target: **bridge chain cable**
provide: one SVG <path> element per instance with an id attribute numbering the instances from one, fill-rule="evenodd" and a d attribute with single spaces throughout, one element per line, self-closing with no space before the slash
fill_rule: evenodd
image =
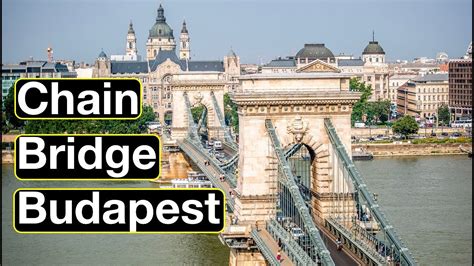
<path id="1" fill-rule="evenodd" d="M 289 232 L 287 232 L 276 220 L 272 219 L 267 222 L 267 230 L 275 239 L 279 239 L 281 241 L 283 249 L 293 261 L 296 261 L 298 265 L 318 265 L 313 260 L 298 243 Z"/>
<path id="2" fill-rule="evenodd" d="M 393 248 L 389 251 L 396 253 L 391 257 L 395 260 L 399 260 L 402 265 L 416 265 L 416 262 L 412 255 L 397 235 L 395 231 L 388 221 L 384 214 L 381 212 L 380 207 L 375 201 L 372 194 L 368 190 L 366 185 L 363 181 L 361 174 L 357 170 L 354 164 L 347 153 L 330 119 L 326 117 L 324 124 L 333 148 L 337 152 L 333 153 L 338 157 L 336 161 L 340 161 L 341 167 L 347 174 L 354 187 L 357 191 L 357 198 L 361 196 L 368 206 L 368 208 L 377 223 L 379 228 L 383 231 L 383 234 Z"/>
<path id="3" fill-rule="evenodd" d="M 266 119 L 265 124 L 267 131 L 273 146 L 274 151 L 278 160 L 279 168 L 281 169 L 282 177 L 287 185 L 286 188 L 291 199 L 293 201 L 290 208 L 294 208 L 294 212 L 298 215 L 304 226 L 305 231 L 308 233 L 311 244 L 314 246 L 322 264 L 325 265 L 336 265 L 332 259 L 328 250 L 325 245 L 311 216 L 307 205 L 300 192 L 300 190 L 290 169 L 290 167 L 285 157 L 285 153 L 282 148 L 272 123 L 270 119 Z"/>
<path id="4" fill-rule="evenodd" d="M 217 115 L 220 122 L 221 126 L 224 130 L 224 137 L 226 141 L 227 144 L 232 147 L 236 149 L 237 145 L 232 136 L 230 131 L 230 127 L 227 126 L 225 122 L 225 118 L 218 104 L 218 102 L 215 95 L 213 91 L 211 91 L 211 95 L 215 111 Z"/>
<path id="5" fill-rule="evenodd" d="M 188 115 L 188 136 L 195 142 L 199 142 L 199 136 L 198 132 L 197 127 L 194 121 L 191 109 L 191 106 L 189 98 L 187 92 L 184 92 L 183 94 L 187 111 Z"/>
<path id="6" fill-rule="evenodd" d="M 204 122 L 207 117 L 207 108 L 204 108 L 198 123 L 197 126 L 197 132 L 199 133 L 201 128 L 202 128 Z"/>

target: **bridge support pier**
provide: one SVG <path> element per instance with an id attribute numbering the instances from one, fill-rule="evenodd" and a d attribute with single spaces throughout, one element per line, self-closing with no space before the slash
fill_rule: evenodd
<path id="1" fill-rule="evenodd" d="M 350 227 L 352 222 L 351 218 L 357 216 L 356 209 L 356 203 L 352 195 L 342 194 L 344 193 L 339 193 L 339 198 L 337 194 L 325 195 L 320 195 L 318 194 L 312 198 L 313 217 L 315 221 L 319 224 L 323 225 L 326 219 L 332 216 L 335 217 L 335 216 L 346 217 L 345 224 Z"/>
<path id="2" fill-rule="evenodd" d="M 266 266 L 267 264 L 263 255 L 257 250 L 252 249 L 250 251 L 242 249 L 231 249 L 229 259 L 229 266 Z"/>
<path id="3" fill-rule="evenodd" d="M 236 197 L 235 202 L 235 213 L 239 219 L 240 222 L 251 222 L 252 224 L 256 221 L 266 221 L 275 216 L 275 201 L 274 196 L 269 195 L 267 196 L 262 195 L 258 196 L 244 196 Z"/>

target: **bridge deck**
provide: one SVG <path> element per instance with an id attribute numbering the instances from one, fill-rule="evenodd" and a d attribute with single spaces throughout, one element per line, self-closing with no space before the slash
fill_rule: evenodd
<path id="1" fill-rule="evenodd" d="M 267 230 L 263 228 L 258 230 L 259 235 L 265 242 L 267 246 L 272 252 L 275 256 L 275 258 L 279 249 L 278 244 L 273 238 Z M 285 252 L 281 251 L 281 259 L 282 257 L 281 265 L 289 265 L 287 266 L 293 265 L 291 259 L 287 256 Z"/>
<path id="2" fill-rule="evenodd" d="M 205 174 L 211 174 L 219 183 L 215 185 L 217 185 L 223 189 L 226 195 L 227 199 L 227 201 L 233 201 L 232 197 L 230 196 L 229 192 L 233 190 L 229 183 L 225 181 L 223 182 L 219 180 L 220 172 L 218 168 L 212 164 L 206 165 L 205 166 L 204 162 L 210 160 L 199 152 L 194 149 L 195 148 L 191 145 L 185 142 L 181 142 L 178 144 L 189 146 L 190 148 L 189 150 L 191 154 L 187 154 Z"/>
<path id="3" fill-rule="evenodd" d="M 320 231 L 322 238 L 323 238 L 327 248 L 328 249 L 333 260 L 336 265 L 353 266 L 363 265 L 363 263 L 361 262 L 355 257 L 351 254 L 344 248 L 338 252 L 336 244 L 336 239 L 333 235 L 329 233 L 327 229 L 317 226 Z"/>

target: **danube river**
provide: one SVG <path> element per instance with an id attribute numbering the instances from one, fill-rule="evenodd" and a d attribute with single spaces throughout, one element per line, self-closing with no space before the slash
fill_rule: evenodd
<path id="1" fill-rule="evenodd" d="M 371 191 L 378 194 L 378 200 L 387 216 L 421 265 L 471 265 L 472 245 L 472 197 L 471 160 L 464 156 L 436 156 L 432 157 L 404 157 L 380 159 L 356 163 Z M 152 187 L 157 185 L 147 182 L 24 182 L 14 179 L 12 165 L 2 165 L 2 225 L 3 237 L 2 242 L 3 264 L 8 265 L 27 265 L 74 264 L 91 265 L 100 264 L 131 265 L 228 265 L 229 250 L 221 244 L 216 235 L 41 235 L 18 234 L 12 230 L 12 206 L 11 197 L 14 190 L 20 187 Z"/>

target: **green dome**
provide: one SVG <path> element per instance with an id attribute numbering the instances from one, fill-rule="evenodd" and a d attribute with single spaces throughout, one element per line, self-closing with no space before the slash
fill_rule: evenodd
<path id="1" fill-rule="evenodd" d="M 367 54 L 385 54 L 384 50 L 383 49 L 378 43 L 378 41 L 370 41 L 368 45 L 365 48 L 362 54 L 364 55 Z"/>
<path id="2" fill-rule="evenodd" d="M 150 30 L 149 33 L 149 37 L 159 37 L 166 38 L 171 37 L 169 38 L 174 38 L 173 33 L 173 31 L 168 24 L 164 23 L 160 23 L 156 22 Z"/>
<path id="3" fill-rule="evenodd" d="M 303 48 L 296 54 L 296 58 L 307 58 L 311 60 L 315 60 L 318 59 L 323 60 L 327 60 L 327 58 L 334 59 L 334 56 L 332 52 L 323 44 L 305 44 Z"/>
<path id="4" fill-rule="evenodd" d="M 174 40 L 173 31 L 170 26 L 166 23 L 166 19 L 164 15 L 164 10 L 162 6 L 160 5 L 157 12 L 157 16 L 155 24 L 153 25 L 149 32 L 149 37 L 150 37 L 173 38 Z"/>

